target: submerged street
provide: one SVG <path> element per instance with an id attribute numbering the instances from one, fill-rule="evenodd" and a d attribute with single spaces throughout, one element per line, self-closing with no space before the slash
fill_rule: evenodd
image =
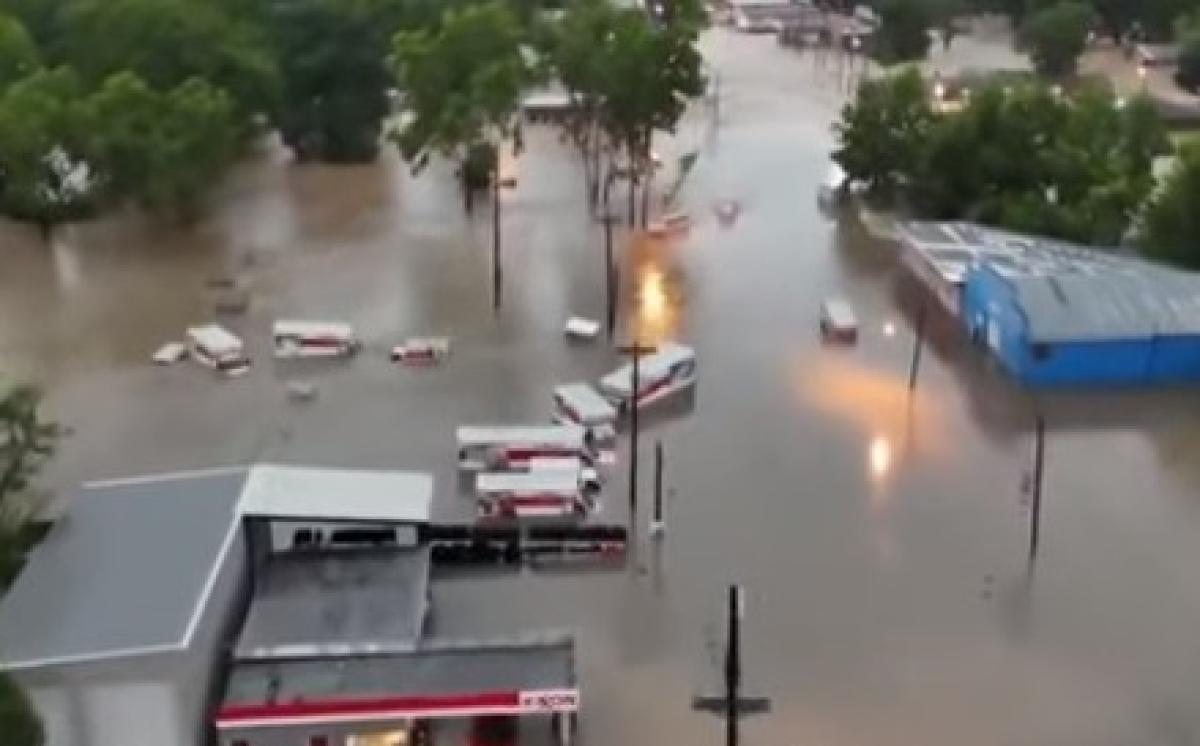
<path id="1" fill-rule="evenodd" d="M 637 550 L 625 572 L 534 572 L 445 580 L 436 586 L 436 631 L 506 634 L 548 625 L 577 631 L 584 744 L 719 743 L 722 723 L 690 709 L 693 695 L 719 684 L 726 584 L 737 581 L 747 590 L 743 659 L 746 692 L 772 697 L 773 713 L 745 722 L 745 743 L 781 745 L 1178 746 L 1200 742 L 1200 588 L 1191 574 L 1200 561 L 1200 402 L 1193 391 L 1041 395 L 1036 401 L 1002 378 L 946 319 L 931 311 L 915 394 L 907 390 L 919 295 L 903 279 L 890 246 L 871 240 L 854 221 L 830 222 L 816 204 L 846 86 L 837 68 L 778 46 L 773 38 L 714 29 L 701 42 L 720 83 L 719 127 L 709 104 L 698 102 L 673 139 L 656 143 L 670 181 L 678 155 L 699 148 L 700 158 L 677 201 L 694 219 L 690 233 L 662 242 L 615 234 L 622 281 L 619 341 L 677 339 L 697 348 L 698 382 L 692 408 L 666 407 L 643 417 Z M 437 164 L 414 178 L 390 148 L 373 167 L 291 166 L 272 151 L 243 166 L 219 193 L 210 216 L 188 230 L 119 219 L 61 229 L 47 246 L 34 228 L 0 225 L 0 370 L 45 385 L 50 413 L 73 431 L 45 476 L 57 493 L 92 479 L 260 461 L 433 471 L 438 519 L 466 519 L 475 507 L 455 469 L 453 428 L 466 423 L 524 424 L 548 421 L 554 384 L 598 378 L 620 362 L 608 343 L 568 344 L 561 331 L 568 315 L 603 318 L 603 233 L 588 214 L 578 156 L 548 127 L 529 127 L 515 189 L 503 193 L 504 306 L 497 317 L 491 308 L 491 204 L 485 200 L 467 217 L 449 167 Z M 226 381 L 197 366 L 152 367 L 149 354 L 188 325 L 213 318 L 214 280 L 232 276 L 249 283 L 250 310 L 226 323 L 246 340 L 254 363 L 247 377 Z M 355 324 L 367 348 L 349 362 L 274 361 L 270 355 L 269 324 L 288 317 L 344 320 Z M 1048 423 L 1041 547 L 1035 567 L 1028 563 L 1029 504 L 1020 487 L 1032 463 L 1035 406 Z M 389 364 L 386 350 L 409 334 L 451 336 L 454 352 L 442 367 L 409 370 Z M 817 307 L 834 294 L 849 297 L 863 326 L 856 347 L 827 347 L 817 332 Z M 667 530 L 660 542 L 646 539 L 655 439 L 666 449 Z M 626 520 L 625 437 L 602 497 L 607 518 Z M 288 401 L 287 380 L 315 381 L 314 402 Z M 730 198 L 742 206 L 736 222 L 721 226 L 712 207 Z"/>

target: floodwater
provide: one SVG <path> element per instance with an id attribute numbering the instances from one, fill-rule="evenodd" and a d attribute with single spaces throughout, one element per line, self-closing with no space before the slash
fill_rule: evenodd
<path id="1" fill-rule="evenodd" d="M 721 78 L 720 127 L 702 105 L 660 150 L 668 160 L 698 145 L 703 155 L 679 199 L 695 218 L 691 233 L 669 242 L 632 241 L 618 232 L 622 309 L 619 340 L 678 338 L 698 348 L 700 377 L 692 409 L 645 419 L 643 465 L 658 438 L 666 448 L 667 533 L 659 543 L 644 538 L 652 470 L 642 469 L 638 552 L 626 573 L 539 573 L 443 581 L 434 604 L 439 631 L 506 634 L 534 626 L 565 626 L 578 632 L 583 744 L 719 743 L 720 721 L 690 710 L 691 695 L 718 682 L 726 583 L 745 584 L 745 689 L 772 697 L 773 712 L 745 723 L 745 742 L 785 746 L 920 745 L 1180 746 L 1200 742 L 1200 590 L 1191 573 L 1200 563 L 1200 404 L 1192 392 L 1025 396 L 988 367 L 945 320 L 932 315 L 915 394 L 907 391 L 916 311 L 888 249 L 820 215 L 813 196 L 825 173 L 833 120 L 845 92 L 835 70 L 757 37 L 713 31 L 704 45 Z M 498 317 L 491 312 L 489 208 L 464 216 L 448 169 L 436 166 L 414 179 L 393 155 L 361 168 L 292 167 L 269 153 L 243 168 L 216 197 L 212 217 L 187 231 L 124 219 L 62 229 L 47 247 L 35 233 L 5 226 L 0 247 L 0 368 L 44 383 L 54 414 L 74 430 L 46 478 L 53 489 L 88 479 L 261 460 L 435 471 L 439 518 L 462 517 L 472 509 L 454 477 L 452 427 L 463 422 L 543 422 L 553 383 L 595 378 L 618 363 L 608 344 L 567 345 L 560 328 L 570 313 L 603 318 L 602 233 L 587 213 L 577 161 L 550 131 L 530 131 L 517 189 L 503 195 L 505 302 Z M 244 279 L 253 295 L 249 312 L 226 323 L 246 337 L 256 363 L 248 377 L 227 382 L 188 364 L 162 370 L 147 364 L 151 350 L 213 312 L 212 279 Z M 276 363 L 267 352 L 270 320 L 288 316 L 351 320 L 368 342 L 366 352 L 348 363 Z M 1019 487 L 1030 463 L 1033 407 L 1046 413 L 1048 434 L 1041 549 L 1035 568 L 1027 562 L 1029 509 Z M 405 371 L 387 363 L 385 349 L 407 334 L 450 334 L 455 352 L 443 368 Z M 832 293 L 849 296 L 864 323 L 857 347 L 828 348 L 815 333 L 818 303 Z M 624 516 L 625 480 L 619 469 L 605 495 L 606 514 Z M 299 377 L 318 384 L 315 402 L 289 402 L 284 383 Z M 721 226 L 712 208 L 728 198 L 742 207 L 733 225 Z"/>

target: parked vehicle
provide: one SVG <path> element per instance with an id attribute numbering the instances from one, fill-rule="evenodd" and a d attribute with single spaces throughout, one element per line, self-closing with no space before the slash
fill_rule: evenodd
<path id="1" fill-rule="evenodd" d="M 480 474 L 476 483 L 480 518 L 523 519 L 577 519 L 587 514 L 591 503 L 583 494 L 579 466 L 574 470 L 550 470 L 519 472 L 492 472 Z"/>
<path id="2" fill-rule="evenodd" d="M 553 417 L 556 422 L 577 424 L 586 428 L 594 445 L 610 444 L 616 437 L 616 422 L 618 415 L 617 408 L 590 385 L 581 382 L 561 385 L 556 388 L 553 395 L 554 407 Z"/>
<path id="3" fill-rule="evenodd" d="M 450 350 L 450 340 L 443 337 L 436 337 L 420 338 L 414 337 L 408 339 L 402 344 L 393 347 L 390 354 L 390 359 L 395 362 L 411 365 L 422 365 L 435 364 L 448 357 Z"/>
<path id="4" fill-rule="evenodd" d="M 832 341 L 851 343 L 856 342 L 858 331 L 858 321 L 852 306 L 846 301 L 842 299 L 828 299 L 822 303 L 820 318 L 820 330 L 825 339 Z"/>
<path id="5" fill-rule="evenodd" d="M 636 399 L 638 408 L 647 406 L 691 387 L 696 380 L 696 358 L 693 348 L 678 343 L 668 342 L 659 346 L 658 351 L 642 358 L 639 362 L 639 378 Z M 600 380 L 600 389 L 604 396 L 621 409 L 628 408 L 631 396 L 633 368 L 632 363 L 628 363 Z"/>
<path id="6" fill-rule="evenodd" d="M 241 339 L 216 323 L 186 329 L 188 353 L 202 364 L 230 377 L 240 376 L 248 371 L 250 362 Z"/>
<path id="7" fill-rule="evenodd" d="M 333 322 L 281 320 L 274 323 L 273 328 L 274 354 L 279 357 L 348 356 L 358 351 L 361 345 L 352 326 L 345 323 Z"/>
<path id="8" fill-rule="evenodd" d="M 594 463 L 595 456 L 588 442 L 585 429 L 577 425 L 548 425 L 544 426 L 463 426 L 458 428 L 456 434 L 460 470 L 500 470 L 527 469 L 530 460 L 540 458 L 575 458 L 589 464 Z"/>

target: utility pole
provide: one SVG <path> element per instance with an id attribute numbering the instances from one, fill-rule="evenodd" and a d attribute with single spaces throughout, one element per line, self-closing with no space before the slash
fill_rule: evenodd
<path id="1" fill-rule="evenodd" d="M 493 186 L 493 245 L 492 249 L 493 279 L 493 310 L 498 313 L 501 305 L 502 286 L 501 251 L 501 241 L 500 228 L 501 224 L 500 183 L 499 151 L 498 146 L 494 153 Z"/>
<path id="2" fill-rule="evenodd" d="M 616 319 L 616 290 L 617 284 L 616 269 L 613 259 L 613 236 L 612 236 L 614 217 L 609 208 L 609 195 L 614 176 L 610 169 L 605 181 L 603 197 L 603 215 L 605 239 L 604 249 L 605 253 L 606 311 L 606 325 L 608 338 L 611 340 L 614 334 Z"/>
<path id="3" fill-rule="evenodd" d="M 743 607 L 740 586 L 730 585 L 728 591 L 728 633 L 724 675 L 725 692 L 720 696 L 698 696 L 693 699 L 693 709 L 711 712 L 726 719 L 726 746 L 739 746 L 739 720 L 741 716 L 766 713 L 770 711 L 770 699 L 763 697 L 741 697 L 740 622 Z"/>
<path id="4" fill-rule="evenodd" d="M 636 527 L 637 483 L 639 416 L 638 396 L 640 388 L 640 356 L 657 352 L 655 347 L 635 344 L 619 347 L 617 351 L 621 354 L 632 356 L 631 385 L 627 404 L 630 408 L 631 433 L 630 440 L 629 500 L 630 504 L 630 528 Z"/>
<path id="5" fill-rule="evenodd" d="M 916 386 L 924 339 L 926 319 L 926 310 L 923 304 L 918 313 L 916 328 L 916 334 L 910 368 L 910 372 L 908 386 L 910 393 L 914 391 Z"/>
<path id="6" fill-rule="evenodd" d="M 1040 531 L 1040 516 L 1042 500 L 1042 488 L 1044 468 L 1044 457 L 1045 423 L 1042 414 L 1037 414 L 1035 424 L 1034 463 L 1034 470 L 1031 488 L 1032 489 L 1029 558 L 1031 566 L 1035 560 L 1039 545 Z"/>
<path id="7" fill-rule="evenodd" d="M 655 445 L 655 472 L 653 512 L 650 527 L 650 534 L 654 537 L 660 537 L 665 529 L 663 513 L 663 447 L 660 439 Z"/>

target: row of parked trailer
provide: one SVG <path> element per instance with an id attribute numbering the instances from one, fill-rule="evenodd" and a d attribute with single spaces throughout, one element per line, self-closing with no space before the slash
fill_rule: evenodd
<path id="1" fill-rule="evenodd" d="M 351 356 L 363 347 L 352 325 L 339 321 L 276 321 L 271 329 L 274 355 L 280 358 Z M 228 376 L 239 376 L 249 369 L 250 359 L 243 342 L 239 337 L 217 323 L 187 328 L 185 342 L 174 342 L 163 345 L 152 357 L 156 363 L 169 364 L 189 356 L 202 364 Z M 395 362 L 422 364 L 438 362 L 449 354 L 450 344 L 448 339 L 441 337 L 412 337 L 390 349 L 390 358 Z"/>
<path id="2" fill-rule="evenodd" d="M 628 363 L 600 379 L 598 388 L 582 382 L 559 385 L 553 393 L 552 425 L 514 426 L 461 426 L 456 433 L 459 469 L 477 472 L 475 488 L 480 518 L 507 520 L 579 520 L 596 509 L 596 497 L 602 484 L 598 450 L 614 445 L 619 418 L 636 402 L 639 409 L 691 388 L 695 381 L 696 362 L 693 348 L 668 342 L 639 362 L 637 392 L 633 393 L 633 367 Z"/>

